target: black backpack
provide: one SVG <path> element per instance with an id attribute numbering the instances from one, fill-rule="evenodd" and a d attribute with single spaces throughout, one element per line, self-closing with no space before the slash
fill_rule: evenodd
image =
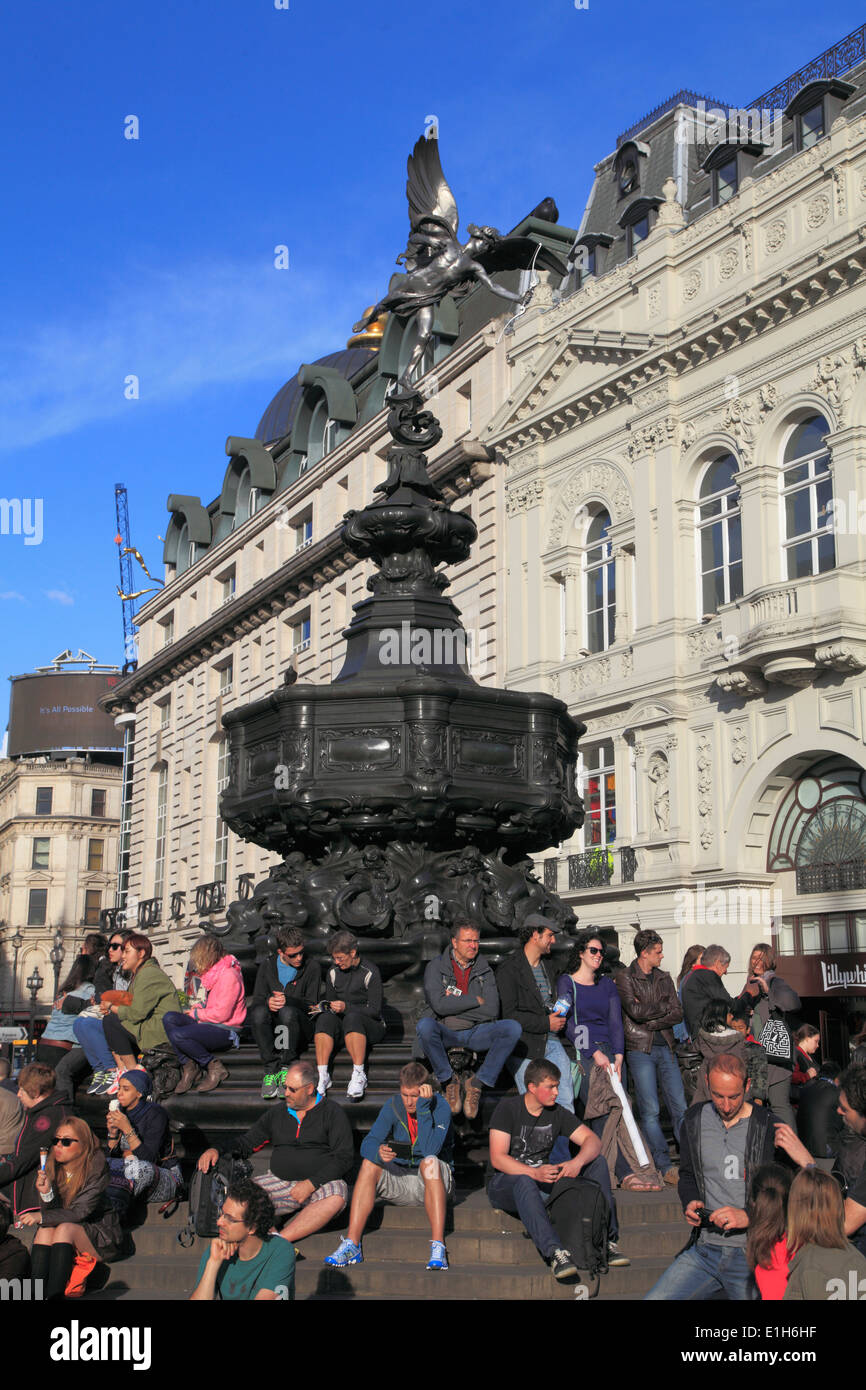
<path id="1" fill-rule="evenodd" d="M 189 1184 L 189 1213 L 187 1223 L 178 1234 L 178 1242 L 186 1248 L 192 1247 L 196 1236 L 213 1239 L 217 1234 L 217 1223 L 229 1186 L 233 1183 L 249 1177 L 253 1166 L 247 1161 L 223 1155 L 207 1174 L 196 1168 Z"/>
<path id="2" fill-rule="evenodd" d="M 608 1234 L 609 1206 L 600 1185 L 591 1179 L 581 1175 L 577 1178 L 555 1184 L 553 1198 L 547 1205 L 547 1213 L 578 1271 L 587 1276 L 591 1286 L 588 1297 L 595 1297 L 598 1292 L 599 1276 L 608 1270 Z M 557 1188 L 561 1185 L 563 1192 L 557 1196 Z"/>
<path id="3" fill-rule="evenodd" d="M 145 1067 L 152 1080 L 152 1100 L 157 1102 L 173 1093 L 181 1079 L 181 1065 L 171 1045 L 166 1043 L 144 1051 L 141 1057 L 141 1065 Z"/>

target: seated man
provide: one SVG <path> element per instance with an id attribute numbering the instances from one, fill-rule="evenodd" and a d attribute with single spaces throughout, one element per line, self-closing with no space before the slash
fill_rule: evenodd
<path id="1" fill-rule="evenodd" d="M 298 928 L 279 928 L 276 933 L 276 952 L 264 959 L 258 967 L 248 1019 L 264 1068 L 261 1099 L 281 1099 L 285 1086 L 286 1071 L 312 1040 L 315 1022 L 309 1011 L 318 1003 L 321 990 L 321 972 L 317 961 L 305 959 L 305 938 Z"/>
<path id="2" fill-rule="evenodd" d="M 292 1245 L 269 1232 L 275 1217 L 273 1204 L 265 1192 L 252 1181 L 245 1180 L 229 1186 L 217 1224 L 218 1234 L 202 1256 L 191 1301 L 231 1300 L 236 1301 L 273 1301 L 279 1299 L 294 1300 L 295 1254 Z"/>
<path id="3" fill-rule="evenodd" d="M 334 1254 L 324 1259 L 327 1265 L 342 1267 L 363 1262 L 360 1240 L 375 1201 L 400 1205 L 424 1205 L 430 1221 L 432 1240 L 428 1270 L 448 1270 L 444 1233 L 447 1201 L 453 1185 L 451 1120 L 447 1103 L 442 1096 L 434 1096 L 428 1072 L 419 1062 L 404 1065 L 400 1073 L 400 1094 L 386 1101 L 361 1148 L 363 1162 L 353 1193 L 348 1233 Z"/>
<path id="4" fill-rule="evenodd" d="M 498 966 L 496 974 L 503 1016 L 520 1023 L 521 1035 L 510 1060 L 518 1089 L 522 1094 L 525 1089 L 525 1072 L 531 1060 L 544 1058 L 554 1064 L 560 1075 L 559 1092 L 561 1106 L 574 1113 L 574 1097 L 570 1061 L 560 1039 L 565 1037 L 566 1017 L 556 1010 L 556 974 L 549 958 L 556 939 L 556 922 L 534 912 L 526 917 L 518 933 L 518 948 Z"/>
<path id="5" fill-rule="evenodd" d="M 503 1065 L 514 1049 L 521 1035 L 521 1025 L 513 1019 L 499 1019 L 499 997 L 492 968 L 479 954 L 480 930 L 471 922 L 459 919 L 454 922 L 450 948 L 427 964 L 424 977 L 426 1011 L 417 1024 L 418 1039 L 439 1081 L 452 1114 L 459 1115 L 461 1111 L 470 1119 L 477 1117 L 483 1087 L 494 1087 Z M 461 1097 L 461 1082 L 453 1072 L 446 1049 L 450 1048 L 461 1047 L 488 1054 L 476 1074 L 465 1078 L 465 1097 Z"/>
<path id="6" fill-rule="evenodd" d="M 318 1231 L 343 1210 L 349 1195 L 345 1179 L 355 1159 L 351 1127 L 341 1107 L 316 1093 L 317 1070 L 310 1062 L 298 1062 L 288 1069 L 285 1086 L 286 1104 L 268 1109 L 246 1134 L 219 1148 L 211 1147 L 202 1154 L 197 1165 L 202 1172 L 208 1172 L 223 1151 L 245 1158 L 267 1143 L 274 1144 L 269 1172 L 255 1180 L 272 1199 L 277 1215 L 289 1213 L 292 1217 L 279 1234 L 292 1243 Z"/>
<path id="7" fill-rule="evenodd" d="M 608 1166 L 600 1156 L 600 1139 L 584 1124 L 577 1122 L 573 1113 L 556 1104 L 560 1075 L 557 1066 L 542 1058 L 531 1061 L 525 1071 L 526 1093 L 501 1100 L 491 1119 L 487 1193 L 492 1206 L 519 1216 L 542 1257 L 547 1261 L 557 1281 L 575 1277 L 578 1272 L 568 1246 L 572 1233 L 574 1193 L 582 1176 L 597 1182 L 609 1204 L 611 1193 Z M 564 1136 L 580 1148 L 577 1156 L 564 1163 L 550 1163 L 551 1152 L 558 1137 Z"/>
<path id="8" fill-rule="evenodd" d="M 740 1057 L 722 1054 L 711 1061 L 707 1078 L 710 1100 L 693 1105 L 686 1112 L 680 1132 L 680 1164 L 678 1190 L 685 1217 L 692 1230 L 690 1241 L 645 1297 L 652 1301 L 708 1300 L 723 1291 L 731 1301 L 749 1301 L 757 1295 L 746 1257 L 747 1226 L 746 1198 L 755 1171 L 773 1160 L 776 1143 L 776 1122 L 771 1110 L 751 1105 L 746 1065 Z"/>

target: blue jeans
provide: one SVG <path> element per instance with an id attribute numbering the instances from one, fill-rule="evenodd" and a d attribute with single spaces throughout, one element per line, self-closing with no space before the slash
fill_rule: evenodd
<path id="1" fill-rule="evenodd" d="M 162 1021 L 167 1037 L 179 1060 L 184 1064 L 189 1058 L 203 1068 L 208 1067 L 214 1053 L 224 1051 L 232 1047 L 232 1036 L 228 1027 L 212 1023 L 196 1021 L 189 1015 L 174 1011 L 165 1013 Z"/>
<path id="2" fill-rule="evenodd" d="M 654 1164 L 663 1173 L 670 1168 L 670 1153 L 659 1122 L 659 1090 L 661 1090 L 673 1127 L 675 1138 L 679 1141 L 680 1128 L 686 1108 L 681 1072 L 675 1056 L 667 1046 L 653 1046 L 649 1054 L 631 1049 L 626 1056 L 633 1076 L 640 1120 L 650 1144 Z"/>
<path id="3" fill-rule="evenodd" d="M 557 1103 L 574 1114 L 574 1097 L 571 1073 L 571 1062 L 561 1043 L 557 1037 L 551 1034 L 547 1038 L 544 1056 L 560 1070 L 559 1090 Z M 527 1088 L 524 1079 L 525 1073 L 531 1059 L 525 1058 L 515 1066 L 514 1061 L 510 1064 L 512 1068 L 516 1085 L 520 1094 L 525 1094 Z"/>
<path id="4" fill-rule="evenodd" d="M 93 1070 L 115 1070 L 116 1065 L 114 1058 L 105 1038 L 102 1020 L 94 1017 L 79 1017 L 74 1020 L 73 1030 L 77 1040 L 82 1047 Z"/>
<path id="5" fill-rule="evenodd" d="M 483 1085 L 491 1087 L 495 1085 L 504 1064 L 513 1051 L 523 1031 L 519 1022 L 508 1019 L 483 1023 L 458 1032 L 449 1028 L 446 1023 L 433 1016 L 426 1016 L 417 1021 L 417 1036 L 439 1082 L 448 1082 L 453 1072 L 447 1057 L 446 1048 L 465 1047 L 477 1052 L 487 1052 L 486 1059 L 478 1071 L 477 1078 Z"/>
<path id="6" fill-rule="evenodd" d="M 745 1247 L 711 1244 L 701 1241 L 679 1255 L 645 1297 L 645 1301 L 705 1301 L 723 1291 L 731 1301 L 751 1301 L 757 1297 L 754 1281 L 747 1265 Z"/>
<path id="7" fill-rule="evenodd" d="M 506 1174 L 496 1171 L 487 1184 L 488 1198 L 494 1207 L 518 1215 L 542 1257 L 548 1260 L 557 1248 L 567 1245 L 566 1235 L 557 1232 L 548 1215 L 546 1209 L 551 1202 L 566 1195 L 569 1188 L 575 1186 L 575 1180 L 563 1179 L 554 1184 L 539 1183 L 529 1176 Z M 600 1156 L 585 1167 L 581 1175 L 594 1180 L 602 1188 L 611 1212 L 608 1225 L 608 1240 L 616 1240 L 618 1235 L 612 1199 L 610 1180 L 606 1162 Z"/>

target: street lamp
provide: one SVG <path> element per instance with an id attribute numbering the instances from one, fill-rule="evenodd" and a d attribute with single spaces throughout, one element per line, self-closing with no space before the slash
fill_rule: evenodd
<path id="1" fill-rule="evenodd" d="M 14 959 L 12 985 L 12 995 L 10 1007 L 10 1014 L 14 1019 L 14 1014 L 17 991 L 17 977 L 18 955 L 24 940 L 23 932 L 17 927 L 15 932 L 11 939 L 11 943 L 14 949 Z"/>
<path id="2" fill-rule="evenodd" d="M 29 1025 L 28 1031 L 29 1057 L 33 1060 L 34 1050 L 34 1037 L 33 1032 L 36 998 L 44 983 L 37 966 L 27 980 L 26 985 L 30 992 Z"/>
<path id="3" fill-rule="evenodd" d="M 55 931 L 53 947 L 49 954 L 49 958 L 54 970 L 54 999 L 57 999 L 59 990 L 59 980 L 61 964 L 64 956 L 63 945 L 63 936 L 62 929 L 59 928 Z"/>

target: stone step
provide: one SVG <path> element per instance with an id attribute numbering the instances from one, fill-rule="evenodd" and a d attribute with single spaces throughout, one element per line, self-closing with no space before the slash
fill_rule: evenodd
<path id="1" fill-rule="evenodd" d="M 296 1298 L 305 1299 L 321 1296 L 372 1297 L 389 1300 L 398 1289 L 400 1297 L 447 1299 L 532 1300 L 575 1299 L 577 1281 L 560 1285 L 527 1241 L 529 1259 L 518 1263 L 477 1261 L 462 1267 L 454 1263 L 448 1272 L 430 1272 L 424 1267 L 426 1252 L 423 1243 L 414 1261 L 366 1258 L 364 1264 L 336 1270 L 310 1258 L 299 1259 L 296 1269 Z M 193 1287 L 204 1245 L 174 1256 L 137 1256 L 135 1260 L 112 1266 L 110 1282 L 98 1292 L 84 1298 L 104 1301 L 121 1296 L 149 1301 L 155 1293 L 158 1298 L 187 1299 Z M 649 1257 L 635 1261 L 629 1269 L 611 1269 L 601 1279 L 599 1298 L 617 1297 L 639 1299 L 649 1290 L 670 1263 L 670 1258 Z"/>

